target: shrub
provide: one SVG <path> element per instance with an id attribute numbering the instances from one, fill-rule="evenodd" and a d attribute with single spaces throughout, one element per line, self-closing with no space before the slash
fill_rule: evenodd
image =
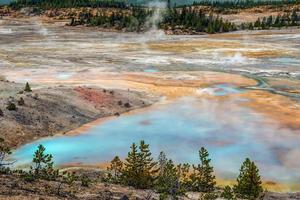
<path id="1" fill-rule="evenodd" d="M 63 175 L 63 181 L 69 185 L 72 185 L 77 178 L 75 174 L 75 172 L 64 172 Z"/>
<path id="2" fill-rule="evenodd" d="M 81 177 L 81 185 L 84 187 L 89 187 L 89 186 L 91 182 L 92 181 L 88 178 L 90 177 L 88 177 L 85 175 Z"/>
<path id="3" fill-rule="evenodd" d="M 126 103 L 123 105 L 127 108 L 130 108 L 131 107 L 130 103 L 126 102 L 128 103 Z"/>
<path id="4" fill-rule="evenodd" d="M 218 198 L 218 194 L 214 193 L 204 193 L 201 198 L 201 200 L 216 200 Z"/>
<path id="5" fill-rule="evenodd" d="M 21 106 L 25 105 L 25 102 L 23 98 L 21 96 L 20 99 L 18 101 L 18 105 Z"/>
<path id="6" fill-rule="evenodd" d="M 13 111 L 17 110 L 17 108 L 15 104 L 11 102 L 9 102 L 6 108 L 8 109 L 6 110 Z"/>
<path id="7" fill-rule="evenodd" d="M 4 115 L 3 111 L 0 109 L 0 117 L 3 117 Z"/>

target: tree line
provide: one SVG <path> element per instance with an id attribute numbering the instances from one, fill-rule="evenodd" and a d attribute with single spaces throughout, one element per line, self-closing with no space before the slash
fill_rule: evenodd
<path id="1" fill-rule="evenodd" d="M 95 26 L 119 30 L 123 30 L 131 32 L 141 32 L 146 31 L 155 26 L 161 29 L 174 31 L 179 29 L 180 30 L 197 33 L 201 33 L 202 32 L 210 34 L 228 32 L 239 30 L 257 30 L 295 26 L 300 26 L 300 15 L 295 9 L 290 13 L 281 14 L 274 16 L 265 17 L 261 19 L 259 18 L 254 22 L 248 22 L 237 25 L 236 24 L 223 19 L 217 15 L 208 14 L 203 11 L 185 7 L 181 9 L 166 9 L 160 22 L 153 22 L 149 20 L 154 13 L 154 9 L 147 9 L 140 7 L 132 7 L 126 12 L 121 10 L 110 13 L 111 14 L 102 13 L 95 16 L 88 12 L 81 14 L 79 19 L 72 18 L 70 24 L 71 26 L 82 25 Z"/>
<path id="2" fill-rule="evenodd" d="M 173 29 L 177 27 L 181 27 L 184 29 L 188 29 L 193 30 L 197 32 L 216 33 L 233 31 L 237 30 L 237 28 L 235 24 L 228 21 L 227 20 L 225 21 L 221 18 L 219 16 L 215 16 L 212 14 L 207 15 L 206 13 L 201 10 L 197 10 L 193 9 L 190 7 L 185 7 L 180 10 L 176 9 L 169 9 L 164 17 L 162 24 L 160 26 L 165 28 L 170 27 Z"/>
<path id="3" fill-rule="evenodd" d="M 208 6 L 213 8 L 226 9 L 243 9 L 256 7 L 261 6 L 272 6 L 281 7 L 287 5 L 291 5 L 300 4 L 300 0 L 227 0 L 223 1 L 217 0 L 201 0 L 199 1 L 195 1 L 193 4 L 193 6 Z M 187 6 L 185 5 L 181 6 L 183 7 Z"/>
<path id="4" fill-rule="evenodd" d="M 191 8 L 184 8 L 180 11 L 176 9 L 167 9 L 164 13 L 160 22 L 152 22 L 150 19 L 154 12 L 155 11 L 151 9 L 147 9 L 139 7 L 132 7 L 128 12 L 118 11 L 114 11 L 110 14 L 106 14 L 102 13 L 95 16 L 88 12 L 81 15 L 79 19 L 72 18 L 70 25 L 73 26 L 87 24 L 85 25 L 122 30 L 140 32 L 148 30 L 152 27 L 155 26 L 162 29 L 169 30 L 179 29 L 193 31 L 197 32 L 216 33 L 226 32 L 238 30 L 235 24 L 221 18 L 212 14 L 208 15 L 201 11 L 192 10 Z"/>
<path id="5" fill-rule="evenodd" d="M 10 3 L 11 7 L 16 9 L 24 7 L 33 6 L 35 6 L 46 9 L 53 8 L 68 8 L 85 7 L 89 7 L 96 8 L 103 7 L 120 8 L 125 9 L 123 8 L 128 8 L 129 6 L 125 1 L 111 0 L 61 0 L 16 0 Z"/>
<path id="6" fill-rule="evenodd" d="M 216 185 L 216 178 L 214 174 L 214 170 L 209 157 L 209 152 L 202 146 L 199 151 L 199 163 L 195 165 L 191 165 L 187 163 L 177 165 L 163 152 L 160 153 L 157 160 L 154 160 L 149 145 L 142 141 L 138 145 L 132 144 L 127 156 L 123 161 L 117 156 L 111 161 L 110 165 L 101 180 L 108 183 L 119 184 L 126 186 L 131 186 L 137 189 L 149 189 L 154 190 L 160 194 L 160 199 L 178 199 L 179 196 L 183 196 L 188 191 L 192 191 L 201 193 L 201 199 L 214 199 L 221 197 L 225 199 L 232 200 L 239 198 L 252 200 L 256 199 L 262 194 L 263 190 L 258 168 L 253 161 L 248 158 L 242 163 L 239 174 L 236 180 L 236 184 L 232 187 L 228 186 L 221 188 Z M 59 173 L 61 172 L 54 168 L 53 155 L 45 153 L 45 146 L 39 145 L 33 156 L 32 163 L 28 171 L 11 171 L 6 166 L 12 163 L 5 163 L 5 157 L 11 152 L 4 144 L 4 140 L 0 139 L 0 173 L 17 173 L 21 174 L 25 181 L 31 182 L 39 179 L 48 180 L 59 180 L 70 185 L 75 181 L 81 181 L 81 185 L 87 187 L 92 184 L 90 179 L 86 176 L 81 176 L 80 180 L 74 173 L 68 172 Z"/>
<path id="7" fill-rule="evenodd" d="M 240 29 L 245 30 L 255 30 L 253 29 L 260 30 L 264 30 L 274 28 L 280 28 L 278 29 L 285 27 L 300 26 L 300 14 L 298 14 L 296 10 L 294 10 L 290 13 L 286 13 L 282 15 L 280 14 L 276 15 L 278 16 L 274 16 L 270 15 L 269 17 L 258 18 L 254 23 L 251 22 L 247 23 L 243 23 L 240 25 Z"/>

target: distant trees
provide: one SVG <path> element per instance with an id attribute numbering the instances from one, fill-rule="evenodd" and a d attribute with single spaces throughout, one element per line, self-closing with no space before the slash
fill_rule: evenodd
<path id="1" fill-rule="evenodd" d="M 235 24 L 223 19 L 217 16 L 211 15 L 213 14 L 208 15 L 201 11 L 183 7 L 181 10 L 175 9 L 170 9 L 166 10 L 163 16 L 162 21 L 155 25 L 163 29 L 172 29 L 179 28 L 183 30 L 191 30 L 195 32 L 205 32 L 210 33 L 227 32 L 237 30 L 237 28 Z M 122 30 L 139 32 L 148 30 L 154 25 L 148 20 L 154 13 L 154 9 L 147 9 L 140 7 L 131 7 L 128 12 L 120 11 L 114 11 L 110 14 L 99 14 L 94 16 L 89 13 L 82 14 L 80 18 L 76 20 L 72 17 L 70 24 L 72 26 L 78 25 L 87 24 L 91 26 L 97 26 L 105 28 L 113 28 L 118 30 Z"/>
<path id="2" fill-rule="evenodd" d="M 167 28 L 167 27 L 171 27 L 173 29 L 177 27 L 181 27 L 183 29 L 189 29 L 193 30 L 197 32 L 204 32 L 211 33 L 226 32 L 238 30 L 235 24 L 228 21 L 224 21 L 221 17 L 215 16 L 211 14 L 208 15 L 204 12 L 200 10 L 197 10 L 190 8 L 183 7 L 181 10 L 175 9 L 170 9 L 167 14 L 166 14 L 162 23 L 161 22 L 161 26 Z"/>
<path id="3" fill-rule="evenodd" d="M 209 6 L 213 8 L 217 8 L 221 11 L 225 10 L 226 9 L 243 9 L 255 7 L 259 6 L 270 5 L 274 6 L 279 7 L 286 5 L 293 4 L 298 4 L 300 3 L 299 0 L 286 0 L 282 1 L 274 0 L 262 0 L 258 1 L 254 0 L 239 0 L 229 1 L 209 0 L 196 0 L 198 1 L 194 1 L 193 5 L 196 6 L 196 5 L 203 6 Z"/>
<path id="4" fill-rule="evenodd" d="M 16 0 L 11 3 L 10 6 L 16 9 L 18 8 L 32 6 L 37 6 L 43 8 L 59 8 L 88 7 L 102 7 L 123 8 L 127 8 L 128 6 L 127 2 L 115 0 L 110 1 L 102 0 Z"/>
<path id="5" fill-rule="evenodd" d="M 251 23 L 248 24 L 248 27 L 243 24 L 244 25 L 244 29 L 250 29 L 249 27 L 250 25 L 256 29 L 262 29 L 279 28 L 293 26 L 300 26 L 300 14 L 298 14 L 296 10 L 293 10 L 292 13 L 286 13 L 282 15 L 280 14 L 276 16 L 272 16 L 261 18 L 263 19 L 258 18 L 253 24 Z"/>

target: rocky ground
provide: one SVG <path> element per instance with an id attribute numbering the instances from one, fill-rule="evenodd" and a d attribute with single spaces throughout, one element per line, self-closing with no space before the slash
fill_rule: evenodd
<path id="1" fill-rule="evenodd" d="M 147 106 L 153 103 L 156 99 L 146 94 L 132 91 L 112 90 L 83 87 L 66 87 L 62 86 L 42 88 L 39 89 L 34 87 L 32 92 L 24 92 L 24 84 L 19 84 L 2 80 L 0 83 L 0 107 L 1 111 L 0 120 L 0 137 L 4 138 L 7 144 L 11 147 L 15 147 L 39 138 L 49 136 L 56 134 L 63 134 L 86 123 L 99 118 L 114 115 L 118 116 L 122 113 L 130 110 Z M 7 110 L 8 103 L 14 103 L 16 106 L 16 110 Z M 20 101 L 21 97 L 24 101 L 24 106 Z"/>
<path id="2" fill-rule="evenodd" d="M 21 200 L 46 199 L 66 199 L 97 200 L 129 199 L 136 200 L 159 200 L 159 195 L 155 191 L 149 190 L 139 190 L 129 187 L 104 183 L 99 181 L 101 177 L 101 173 L 81 172 L 79 173 L 89 177 L 90 177 L 91 181 L 88 187 L 81 185 L 81 181 L 76 181 L 70 185 L 62 181 L 50 181 L 38 180 L 31 182 L 26 182 L 24 179 L 17 175 L 4 174 L 0 175 L 0 199 L 11 200 Z M 260 199 L 263 200 L 295 200 L 300 199 L 300 193 L 287 193 L 283 194 L 266 192 Z M 181 200 L 197 200 L 201 199 L 201 193 L 189 192 L 184 196 L 180 197 Z"/>

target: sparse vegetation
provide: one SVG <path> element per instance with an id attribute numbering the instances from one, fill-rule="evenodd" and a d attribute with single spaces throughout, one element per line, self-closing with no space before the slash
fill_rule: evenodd
<path id="1" fill-rule="evenodd" d="M 81 185 L 84 187 L 89 187 L 91 183 L 91 181 L 88 176 L 84 175 L 81 177 Z"/>

